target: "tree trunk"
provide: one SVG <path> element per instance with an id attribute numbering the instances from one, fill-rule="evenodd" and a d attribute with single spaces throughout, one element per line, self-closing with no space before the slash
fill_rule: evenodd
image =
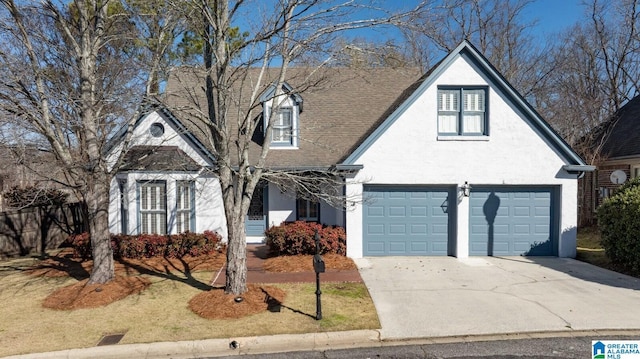
<path id="1" fill-rule="evenodd" d="M 109 282 L 115 278 L 114 259 L 113 252 L 110 241 L 109 225 L 108 220 L 109 200 L 109 188 L 107 184 L 106 178 L 99 178 L 107 175 L 103 174 L 94 175 L 94 180 L 93 184 L 89 186 L 86 196 L 89 224 L 89 231 L 91 240 L 93 261 L 93 268 L 90 277 L 89 284 L 101 284 Z"/>
<path id="2" fill-rule="evenodd" d="M 244 225 L 244 215 L 233 215 L 233 214 L 227 218 L 233 217 L 231 223 L 228 227 L 227 262 L 225 289 L 225 293 L 231 293 L 235 295 L 240 295 L 247 291 L 246 281 L 247 277 L 246 248 L 246 235 Z M 229 210 L 234 212 L 234 209 Z"/>

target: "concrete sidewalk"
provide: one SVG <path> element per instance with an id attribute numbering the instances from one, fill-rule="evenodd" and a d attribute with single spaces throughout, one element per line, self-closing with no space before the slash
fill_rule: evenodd
<path id="1" fill-rule="evenodd" d="M 463 259 L 448 257 L 382 257 L 357 260 L 362 277 L 369 289 L 381 322 L 381 338 L 385 340 L 508 333 L 586 331 L 612 329 L 640 329 L 640 280 L 571 259 L 543 257 L 478 257 Z"/>

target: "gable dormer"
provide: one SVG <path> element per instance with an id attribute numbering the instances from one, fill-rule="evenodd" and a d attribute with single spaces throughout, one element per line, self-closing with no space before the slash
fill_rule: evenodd
<path id="1" fill-rule="evenodd" d="M 270 131 L 265 131 L 265 139 L 270 142 L 271 148 L 281 148 L 294 149 L 298 148 L 299 138 L 299 119 L 303 109 L 303 101 L 300 95 L 293 92 L 293 88 L 285 82 L 281 86 L 282 93 L 276 96 L 276 85 L 272 84 L 263 94 L 260 98 L 263 108 L 264 129 L 267 129 L 270 121 L 273 121 Z"/>

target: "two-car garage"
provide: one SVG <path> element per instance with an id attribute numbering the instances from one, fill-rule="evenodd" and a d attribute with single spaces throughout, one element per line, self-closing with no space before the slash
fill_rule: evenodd
<path id="1" fill-rule="evenodd" d="M 468 221 L 462 221 L 468 226 L 468 254 L 474 256 L 505 256 L 522 255 L 553 256 L 558 255 L 554 215 L 557 195 L 555 187 L 527 186 L 472 186 L 468 199 L 454 186 L 408 186 L 373 185 L 364 187 L 363 200 L 363 256 L 444 255 L 455 255 L 456 242 L 458 234 L 458 217 L 458 208 L 464 201 L 468 201 Z"/>

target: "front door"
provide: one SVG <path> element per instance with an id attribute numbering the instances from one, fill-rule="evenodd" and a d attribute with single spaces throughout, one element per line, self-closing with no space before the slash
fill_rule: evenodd
<path id="1" fill-rule="evenodd" d="M 266 229 L 267 218 L 266 214 L 267 212 L 266 208 L 268 187 L 266 184 L 260 183 L 254 191 L 245 224 L 246 234 L 248 236 L 263 236 Z"/>

